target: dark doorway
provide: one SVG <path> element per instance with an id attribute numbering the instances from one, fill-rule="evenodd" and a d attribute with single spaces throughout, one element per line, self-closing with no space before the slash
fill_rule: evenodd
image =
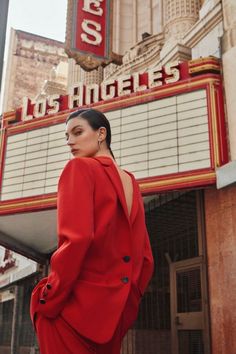
<path id="1" fill-rule="evenodd" d="M 202 306 L 202 294 L 206 291 L 204 272 L 202 265 L 202 229 L 200 221 L 202 207 L 199 202 L 200 192 L 196 191 L 188 192 L 174 192 L 151 196 L 144 198 L 147 225 L 155 261 L 155 270 L 154 275 L 142 301 L 139 316 L 134 326 L 128 333 L 123 343 L 122 354 L 208 354 L 208 345 L 204 345 L 204 341 L 209 343 L 205 306 Z"/>

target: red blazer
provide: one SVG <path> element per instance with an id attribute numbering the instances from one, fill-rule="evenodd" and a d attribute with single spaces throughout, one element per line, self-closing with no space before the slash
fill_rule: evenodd
<path id="1" fill-rule="evenodd" d="M 122 183 L 117 169 L 109 157 L 98 157 L 96 158 L 75 158 L 68 162 L 60 177 L 58 189 L 58 227 L 59 245 L 51 259 L 51 270 L 48 277 L 41 280 L 33 292 L 31 302 L 31 317 L 34 322 L 36 312 L 49 318 L 54 318 L 60 315 L 77 331 L 82 335 L 98 343 L 103 343 L 110 340 L 117 326 L 132 288 L 135 292 L 137 300 L 129 311 L 130 325 L 137 315 L 140 297 L 144 293 L 153 271 L 153 259 L 145 223 L 145 217 L 142 199 L 137 182 L 132 174 L 133 188 L 133 203 L 130 217 L 128 213 Z"/>

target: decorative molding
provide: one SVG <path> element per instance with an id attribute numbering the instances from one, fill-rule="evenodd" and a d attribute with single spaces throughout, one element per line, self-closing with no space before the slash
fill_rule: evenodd
<path id="1" fill-rule="evenodd" d="M 175 61 L 176 60 L 183 61 L 187 61 L 191 59 L 192 57 L 192 53 L 191 48 L 188 47 L 182 44 L 176 43 L 173 48 L 172 46 L 170 50 L 166 53 L 161 52 L 160 55 L 161 60 L 161 64 L 164 65 L 169 62 Z"/>
<path id="2" fill-rule="evenodd" d="M 104 81 L 128 73 L 136 72 L 142 70 L 146 70 L 150 67 L 157 64 L 160 57 L 160 52 L 164 42 L 164 38 L 162 33 L 160 33 L 155 35 L 148 37 L 143 41 L 139 42 L 128 51 L 125 54 L 123 58 L 123 64 L 114 68 L 114 63 L 113 66 L 114 70 L 110 70 L 108 65 L 108 71 L 105 71 L 104 76 Z"/>
<path id="3" fill-rule="evenodd" d="M 223 20 L 222 8 L 220 2 L 218 2 L 212 10 L 206 14 L 206 16 L 200 19 L 196 22 L 188 33 L 186 33 L 183 39 L 183 43 L 189 47 L 191 48 L 195 46 L 214 28 Z"/>

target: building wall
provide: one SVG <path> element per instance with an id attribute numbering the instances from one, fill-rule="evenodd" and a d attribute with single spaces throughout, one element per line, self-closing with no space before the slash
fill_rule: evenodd
<path id="1" fill-rule="evenodd" d="M 113 45 L 114 52 L 124 55 L 123 65 L 119 67 L 113 64 L 104 69 L 87 73 L 70 61 L 69 78 L 69 84 L 79 81 L 90 83 L 94 82 L 99 83 L 105 78 L 114 77 L 137 70 L 146 70 L 149 66 L 164 64 L 169 61 L 196 58 L 213 55 L 223 58 L 223 74 L 225 82 L 226 113 L 229 135 L 229 148 L 231 159 L 235 161 L 236 153 L 236 102 L 235 98 L 236 64 L 235 58 L 236 48 L 236 24 L 235 20 L 236 6 L 235 0 L 226 0 L 184 1 L 150 0 L 146 2 L 139 0 L 114 0 Z M 212 354 L 232 354 L 236 352 L 236 339 L 234 335 L 236 328 L 235 301 L 236 279 L 235 273 L 236 265 L 236 186 L 230 186 L 220 190 L 213 188 L 205 190 L 205 209 L 206 239 L 209 287 L 209 298 L 212 344 Z M 52 41 L 47 45 L 38 38 L 39 47 L 35 44 L 32 52 L 29 43 L 35 43 L 30 39 L 22 39 L 17 31 L 12 38 L 12 47 L 16 51 L 9 58 L 9 62 L 13 69 L 8 73 L 5 103 L 5 111 L 13 108 L 20 104 L 19 93 L 33 98 L 41 89 L 44 80 L 49 79 L 52 67 L 58 64 L 58 57 L 62 60 L 66 60 L 60 44 Z M 39 53 L 42 48 L 48 51 L 47 59 L 43 60 Z M 142 36 L 143 32 L 148 32 L 152 37 L 142 42 Z M 33 81 L 27 73 L 27 69 L 35 78 L 35 72 L 39 79 Z M 16 44 L 16 36 L 19 43 L 25 46 L 19 48 Z"/>
<path id="2" fill-rule="evenodd" d="M 236 299 L 235 295 L 236 291 L 236 258 L 235 254 L 236 246 L 236 186 L 232 186 L 221 190 L 211 189 L 205 191 L 205 209 L 206 233 L 208 264 L 209 291 L 210 303 L 211 330 L 212 340 L 212 354 L 231 354 L 236 353 L 236 342 L 235 338 L 236 328 Z"/>
<path id="3" fill-rule="evenodd" d="M 219 58 L 221 57 L 221 47 L 220 40 L 223 34 L 223 25 L 222 21 L 217 25 L 200 41 L 192 48 L 192 58 L 194 59 L 207 56 L 212 55 Z"/>
<path id="4" fill-rule="evenodd" d="M 150 34 L 158 33 L 162 31 L 162 16 L 163 18 L 162 9 L 162 0 L 149 0 L 145 1 L 139 0 L 114 0 L 114 9 L 113 32 L 113 50 L 117 53 L 122 55 L 133 46 L 142 39 L 142 34 L 146 32 Z"/>
<path id="5" fill-rule="evenodd" d="M 42 91 L 45 80 L 50 80 L 53 74 L 52 69 L 58 65 L 62 61 L 67 62 L 68 59 L 64 51 L 63 43 L 53 40 L 25 32 L 12 29 L 10 43 L 6 73 L 5 86 L 3 102 L 3 111 L 9 111 L 21 106 L 23 97 L 25 96 L 33 99 Z"/>
<path id="6" fill-rule="evenodd" d="M 232 160 L 236 160 L 236 99 L 235 101 L 236 89 L 235 85 L 236 77 L 236 62 L 235 58 L 236 54 L 236 4 L 235 0 L 223 0 L 222 3 L 223 7 L 224 29 L 224 34 L 221 41 L 222 47 L 223 72 L 225 83 L 225 87 L 227 110 L 228 121 L 229 135 L 229 139 L 230 151 Z"/>

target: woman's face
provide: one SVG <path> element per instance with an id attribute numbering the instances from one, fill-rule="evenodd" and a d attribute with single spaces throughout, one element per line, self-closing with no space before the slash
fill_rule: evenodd
<path id="1" fill-rule="evenodd" d="M 86 120 L 81 117 L 77 118 L 77 117 L 69 120 L 66 126 L 66 130 L 65 134 L 66 136 L 67 144 L 70 148 L 72 154 L 76 157 L 91 157 L 96 155 L 99 149 L 98 141 L 99 139 L 99 135 L 100 133 L 98 128 L 95 132 Z"/>

